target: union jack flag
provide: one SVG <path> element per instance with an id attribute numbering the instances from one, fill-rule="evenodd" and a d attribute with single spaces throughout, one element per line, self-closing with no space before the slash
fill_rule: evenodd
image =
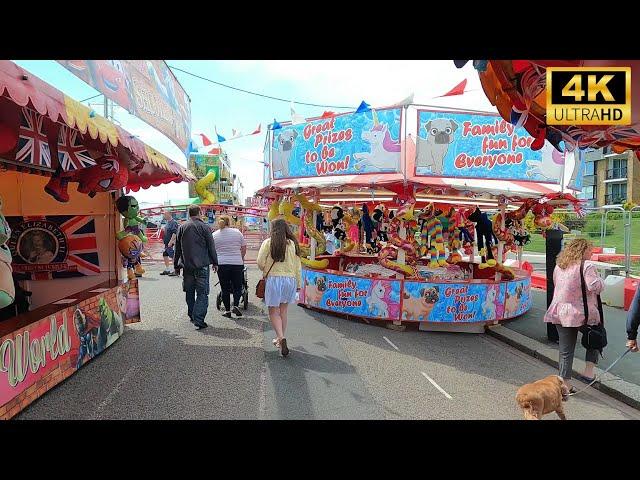
<path id="1" fill-rule="evenodd" d="M 15 161 L 36 166 L 51 168 L 51 154 L 46 133 L 44 130 L 44 117 L 40 115 L 36 112 L 23 107 L 20 113 L 20 122 L 18 146 Z"/>
<path id="2" fill-rule="evenodd" d="M 96 163 L 83 143 L 81 135 L 77 130 L 69 128 L 65 126 L 61 126 L 58 138 L 58 155 L 60 164 L 64 171 L 72 171 L 96 165 Z"/>
<path id="3" fill-rule="evenodd" d="M 6 217 L 12 230 L 12 236 L 9 243 L 13 258 L 12 266 L 14 271 L 30 274 L 32 280 L 42 280 L 93 275 L 97 275 L 101 273 L 96 237 L 95 218 L 91 216 L 79 215 L 60 215 L 50 216 Z M 39 244 L 36 248 L 31 232 L 39 232 Z"/>

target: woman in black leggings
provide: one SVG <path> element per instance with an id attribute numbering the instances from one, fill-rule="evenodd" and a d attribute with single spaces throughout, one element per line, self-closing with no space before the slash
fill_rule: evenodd
<path id="1" fill-rule="evenodd" d="M 226 310 L 222 315 L 231 318 L 232 311 L 238 317 L 242 316 L 239 304 L 242 295 L 242 291 L 244 275 L 244 259 L 246 252 L 246 241 L 243 235 L 238 229 L 230 227 L 231 221 L 229 216 L 223 215 L 218 217 L 218 230 L 214 232 L 213 236 L 216 250 L 218 257 L 218 275 L 222 293 L 222 300 Z M 233 292 L 233 307 L 231 310 L 230 297 Z"/>

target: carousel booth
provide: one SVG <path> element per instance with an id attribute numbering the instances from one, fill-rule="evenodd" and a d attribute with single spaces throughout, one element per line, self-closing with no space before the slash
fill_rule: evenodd
<path id="1" fill-rule="evenodd" d="M 398 325 L 404 322 L 419 322 L 420 329 L 472 332 L 484 332 L 484 326 L 522 315 L 531 307 L 531 266 L 521 261 L 522 247 L 530 240 L 523 219 L 530 212 L 537 228 L 544 230 L 553 226 L 551 215 L 555 207 L 571 205 L 581 213 L 580 203 L 571 193 L 563 193 L 560 183 L 580 166 L 572 155 L 566 155 L 547 145 L 535 151 L 530 147 L 534 139 L 523 129 L 488 113 L 425 110 L 411 104 L 339 115 L 329 114 L 300 125 L 277 124 L 269 133 L 269 154 L 270 184 L 259 193 L 271 202 L 268 219 L 283 218 L 295 229 L 300 240 L 304 282 L 299 304 L 341 315 L 389 321 Z"/>
<path id="2" fill-rule="evenodd" d="M 137 214 L 137 203 L 134 197 L 122 195 L 122 189 L 137 190 L 159 184 L 194 180 L 189 172 L 111 123 L 11 62 L 0 60 L 0 246 L 0 419 L 10 418 L 114 343 L 124 332 L 124 324 L 140 321 L 138 278 L 145 273 L 138 259 L 144 243 L 142 230 L 135 228 L 144 221 Z"/>

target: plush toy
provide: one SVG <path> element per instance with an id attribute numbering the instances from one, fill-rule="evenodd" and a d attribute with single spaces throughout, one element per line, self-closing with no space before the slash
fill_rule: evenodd
<path id="1" fill-rule="evenodd" d="M 343 217 L 344 216 L 343 209 L 338 205 L 334 205 L 331 210 L 331 219 L 334 229 L 338 224 Z"/>
<path id="2" fill-rule="evenodd" d="M 69 182 L 78 182 L 78 192 L 86 194 L 93 197 L 99 192 L 115 191 L 125 187 L 128 181 L 128 169 L 126 163 L 115 156 L 107 155 L 97 162 L 95 166 L 89 167 L 67 172 L 62 172 L 60 166 L 44 188 L 46 192 L 58 201 L 65 203 L 69 201 L 69 196 L 67 190 Z"/>
<path id="3" fill-rule="evenodd" d="M 124 217 L 124 225 L 125 229 L 117 234 L 116 237 L 119 242 L 129 235 L 137 237 L 143 243 L 147 243 L 147 238 L 144 234 L 142 229 L 146 224 L 145 219 L 139 216 L 139 206 L 137 200 L 131 196 L 122 196 L 116 202 L 116 207 L 121 215 Z M 123 254 L 126 259 L 126 265 L 129 279 L 142 276 L 145 272 L 140 260 L 140 254 L 143 248 L 132 239 L 127 245 L 132 248 L 125 250 L 129 256 Z"/>
<path id="4" fill-rule="evenodd" d="M 432 204 L 428 204 L 419 217 L 421 221 L 421 237 L 423 241 L 421 254 L 425 254 L 428 247 L 430 259 L 429 266 L 433 268 L 446 265 L 446 254 L 445 250 L 442 225 L 437 216 L 437 212 Z"/>
<path id="5" fill-rule="evenodd" d="M 463 245 L 460 239 L 460 233 L 458 225 L 455 218 L 455 212 L 453 208 L 449 211 L 448 236 L 447 240 L 449 252 L 449 255 L 446 261 L 451 264 L 455 264 L 461 261 L 462 257 L 458 249 Z"/>
<path id="6" fill-rule="evenodd" d="M 11 236 L 11 230 L 2 212 L 2 200 L 0 197 L 0 309 L 9 306 L 14 302 L 15 294 L 15 290 L 11 267 L 12 259 L 11 251 L 6 243 Z"/>
<path id="7" fill-rule="evenodd" d="M 362 220 L 363 228 L 365 232 L 365 243 L 373 247 L 374 242 L 373 237 L 373 232 L 374 228 L 372 219 L 369 213 L 368 206 L 365 204 L 363 204 L 362 209 Z"/>
<path id="8" fill-rule="evenodd" d="M 534 224 L 543 230 L 549 229 L 553 224 L 552 218 L 550 218 L 554 211 L 554 207 L 548 204 L 537 203 L 531 210 L 534 215 Z"/>
<path id="9" fill-rule="evenodd" d="M 492 251 L 492 246 L 494 238 L 497 241 L 493 232 L 492 224 L 486 213 L 481 212 L 479 208 L 476 208 L 474 212 L 469 215 L 468 219 L 476 224 L 478 247 L 481 253 L 481 263 L 478 268 L 482 269 L 495 266 L 496 264 Z"/>

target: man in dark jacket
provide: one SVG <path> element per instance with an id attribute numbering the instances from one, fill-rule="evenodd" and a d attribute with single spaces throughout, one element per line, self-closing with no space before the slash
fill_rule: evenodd
<path id="1" fill-rule="evenodd" d="M 179 227 L 176 239 L 174 262 L 174 269 L 178 275 L 183 268 L 183 290 L 186 294 L 186 299 L 190 321 L 196 326 L 198 330 L 209 326 L 204 322 L 208 308 L 208 295 L 210 291 L 209 278 L 209 264 L 216 272 L 218 263 L 214 242 L 210 228 L 200 219 L 200 209 L 198 205 L 191 205 L 188 210 L 190 219 Z"/>
<path id="2" fill-rule="evenodd" d="M 636 291 L 629 309 L 626 328 L 628 339 L 626 346 L 634 352 L 638 352 L 637 339 L 638 330 L 640 323 L 640 285 Z"/>

